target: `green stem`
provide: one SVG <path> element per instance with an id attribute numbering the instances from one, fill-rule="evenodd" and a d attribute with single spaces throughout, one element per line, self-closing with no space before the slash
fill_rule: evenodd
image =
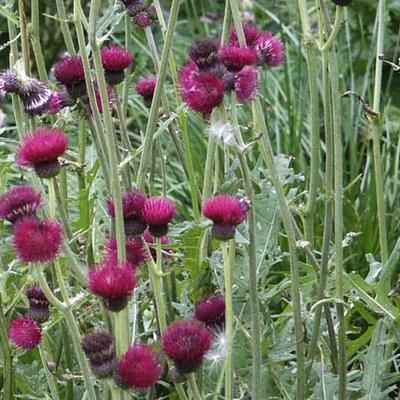
<path id="1" fill-rule="evenodd" d="M 138 178 L 137 185 L 138 189 L 143 190 L 149 164 L 153 143 L 153 137 L 157 123 L 158 111 L 161 99 L 162 92 L 167 70 L 169 57 L 171 49 L 180 6 L 180 0 L 173 0 L 171 5 L 169 25 L 163 50 L 161 59 L 160 70 L 155 91 L 153 98 L 146 130 L 143 147 L 138 173 Z"/>
<path id="2" fill-rule="evenodd" d="M 18 0 L 19 17 L 20 21 L 21 42 L 21 46 L 22 56 L 24 67 L 25 73 L 30 77 L 30 64 L 29 45 L 27 25 L 24 2 L 23 0 Z"/>
<path id="3" fill-rule="evenodd" d="M 250 273 L 249 288 L 251 319 L 252 345 L 252 400 L 261 400 L 261 391 L 262 387 L 261 376 L 261 365 L 262 357 L 261 340 L 260 313 L 257 286 L 258 279 L 257 274 L 256 239 L 256 223 L 254 205 L 254 198 L 250 170 L 245 155 L 242 150 L 245 146 L 242 137 L 238 121 L 236 99 L 232 95 L 232 119 L 236 134 L 237 141 L 239 145 L 238 155 L 242 171 L 246 195 L 247 198 L 250 202 L 250 207 L 248 215 L 249 235 L 249 267 Z"/>
<path id="4" fill-rule="evenodd" d="M 64 0 L 56 0 L 56 4 L 58 16 L 59 18 L 61 31 L 63 36 L 66 47 L 68 52 L 71 56 L 75 56 L 76 52 L 72 38 L 72 36 L 68 26 L 66 12 L 64 5 Z"/>
<path id="5" fill-rule="evenodd" d="M 3 391 L 4 399 L 14 400 L 13 385 L 13 374 L 12 359 L 12 355 L 9 343 L 8 330 L 6 319 L 3 311 L 3 307 L 1 297 L 0 300 L 0 345 L 2 354 L 3 368 L 3 385 L 2 389 Z"/>
<path id="6" fill-rule="evenodd" d="M 203 399 L 202 395 L 201 395 L 197 384 L 196 377 L 195 373 L 190 373 L 188 376 L 188 383 L 191 390 L 192 396 L 193 396 L 193 400 L 201 400 Z"/>
<path id="7" fill-rule="evenodd" d="M 31 39 L 33 50 L 40 79 L 44 81 L 48 80 L 47 72 L 44 59 L 43 54 L 42 48 L 40 40 L 40 31 L 39 8 L 39 0 L 31 0 Z"/>
<path id="8" fill-rule="evenodd" d="M 374 166 L 377 202 L 378 216 L 379 234 L 381 258 L 382 263 L 386 262 L 388 258 L 388 243 L 387 236 L 386 215 L 384 181 L 382 166 L 382 158 L 380 146 L 381 130 L 380 123 L 377 118 L 373 118 L 370 124 L 370 130 L 372 134 L 373 144 Z M 383 64 L 378 55 L 383 54 L 384 48 L 385 24 L 385 16 L 386 0 L 379 0 L 378 11 L 378 30 L 376 56 L 374 94 L 373 109 L 376 113 L 380 111 L 382 80 L 382 70 Z"/>
<path id="9" fill-rule="evenodd" d="M 334 188 L 335 210 L 334 225 L 335 223 L 335 268 L 336 298 L 340 300 L 344 299 L 344 277 L 343 254 L 343 246 L 342 242 L 343 238 L 343 151 L 341 129 L 340 98 L 339 89 L 339 75 L 337 62 L 336 49 L 333 47 L 329 54 L 329 59 L 331 86 L 333 125 L 334 157 Z M 339 325 L 338 332 L 338 359 L 339 363 L 338 367 L 339 377 L 339 400 L 347 400 L 347 394 L 346 341 L 346 331 L 344 315 L 344 307 L 343 303 L 337 303 L 337 313 Z"/>
<path id="10" fill-rule="evenodd" d="M 53 400 L 58 400 L 60 399 L 58 394 L 57 383 L 54 376 L 51 372 L 48 367 L 46 353 L 43 344 L 39 344 L 39 351 L 42 363 L 45 373 L 50 390 L 52 397 Z"/>
<path id="11" fill-rule="evenodd" d="M 225 288 L 225 323 L 226 339 L 225 388 L 225 400 L 233 400 L 233 345 L 234 337 L 233 314 L 232 285 L 233 266 L 234 256 L 234 250 L 235 242 L 232 240 L 228 242 L 222 242 L 221 246 L 223 254 Z"/>

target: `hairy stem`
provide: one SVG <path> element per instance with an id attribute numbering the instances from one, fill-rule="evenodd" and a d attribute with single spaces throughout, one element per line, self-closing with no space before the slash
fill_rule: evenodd
<path id="1" fill-rule="evenodd" d="M 13 385 L 13 377 L 12 356 L 11 349 L 9 343 L 8 331 L 7 322 L 3 310 L 3 305 L 0 297 L 0 344 L 2 356 L 3 366 L 3 385 L 2 389 L 3 391 L 4 399 L 14 400 Z"/>

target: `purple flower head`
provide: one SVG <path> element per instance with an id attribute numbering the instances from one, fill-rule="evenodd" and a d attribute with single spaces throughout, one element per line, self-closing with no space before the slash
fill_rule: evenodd
<path id="1" fill-rule="evenodd" d="M 147 261 L 147 255 L 143 245 L 143 240 L 139 237 L 135 238 L 129 237 L 126 240 L 126 255 L 127 261 L 131 267 L 135 269 L 143 264 Z M 114 238 L 110 238 L 107 243 L 105 249 L 105 262 L 109 264 L 117 264 L 118 262 L 117 240 Z"/>
<path id="2" fill-rule="evenodd" d="M 65 87 L 60 91 L 53 91 L 50 101 L 48 110 L 48 114 L 52 115 L 56 115 L 57 114 L 64 108 L 72 104 L 70 97 Z"/>
<path id="3" fill-rule="evenodd" d="M 28 313 L 29 318 L 39 322 L 43 322 L 47 321 L 50 315 L 49 308 L 50 304 L 42 289 L 39 285 L 35 285 L 28 288 L 26 292 L 29 301 L 30 307 Z"/>
<path id="4" fill-rule="evenodd" d="M 43 114 L 49 107 L 53 91 L 47 87 L 44 83 L 37 79 L 33 78 L 29 78 L 21 81 L 20 89 L 18 93 L 24 105 L 25 112 L 31 117 Z"/>
<path id="5" fill-rule="evenodd" d="M 56 65 L 54 71 L 54 75 L 58 82 L 66 86 L 69 94 L 72 98 L 82 97 L 86 92 L 85 77 L 83 63 L 81 57 L 66 57 L 60 60 Z"/>
<path id="6" fill-rule="evenodd" d="M 106 47 L 101 50 L 101 58 L 107 82 L 111 85 L 115 85 L 120 83 L 124 80 L 125 76 L 125 70 L 131 66 L 133 62 L 133 56 L 127 51 L 123 48 L 116 45 L 112 45 L 107 47 Z"/>
<path id="7" fill-rule="evenodd" d="M 143 77 L 139 79 L 135 87 L 136 92 L 141 96 L 143 97 L 145 104 L 150 108 L 151 104 L 153 98 L 157 83 L 157 77 L 153 76 L 148 76 L 150 77 Z"/>
<path id="8" fill-rule="evenodd" d="M 259 87 L 259 73 L 255 67 L 249 66 L 245 66 L 242 70 L 235 75 L 234 80 L 234 87 L 237 98 L 239 102 L 244 103 L 253 100 L 254 97 Z"/>
<path id="9" fill-rule="evenodd" d="M 250 25 L 244 24 L 243 27 L 246 43 L 248 47 L 253 47 L 255 46 L 257 41 L 261 34 L 261 33 L 257 26 L 255 25 Z M 230 43 L 231 43 L 238 46 L 239 45 L 239 41 L 237 33 L 236 28 L 232 28 L 231 33 L 230 39 Z"/>
<path id="10" fill-rule="evenodd" d="M 207 326 L 211 328 L 216 328 L 223 327 L 225 323 L 225 299 L 221 296 L 212 296 L 208 298 L 197 304 L 195 311 L 194 318 L 199 321 L 204 323 Z"/>
<path id="11" fill-rule="evenodd" d="M 258 40 L 255 47 L 258 55 L 258 65 L 266 65 L 270 67 L 276 67 L 281 66 L 283 62 L 285 57 L 285 53 L 284 46 L 281 40 L 273 36 L 272 32 L 266 32 L 261 35 Z"/>
<path id="12" fill-rule="evenodd" d="M 219 44 L 217 40 L 208 38 L 198 40 L 195 44 L 194 44 L 189 47 L 189 56 L 192 61 L 197 65 L 198 69 L 202 72 L 208 72 L 214 68 L 219 62 L 219 57 L 218 53 L 219 49 Z"/>
<path id="13" fill-rule="evenodd" d="M 156 237 L 161 237 L 166 235 L 168 231 L 168 225 L 177 214 L 176 208 L 173 202 L 167 198 L 163 197 L 153 197 L 146 200 L 144 204 L 143 211 L 143 220 L 148 224 L 150 233 Z"/>
<path id="14" fill-rule="evenodd" d="M 240 47 L 232 45 L 229 45 L 221 49 L 220 53 L 220 57 L 221 61 L 226 67 L 228 71 L 233 72 L 237 72 L 247 65 L 255 65 L 257 61 L 257 52 L 253 48 L 247 47 Z"/>
<path id="15" fill-rule="evenodd" d="M 43 203 L 40 194 L 32 187 L 28 185 L 22 185 L 14 187 L 0 197 L 0 218 L 7 220 L 12 223 L 14 223 L 24 217 L 29 216 L 36 216 L 36 211 L 43 207 Z"/>
<path id="16" fill-rule="evenodd" d="M 193 320 L 191 321 L 183 321 L 177 322 L 169 326 L 162 336 L 162 343 L 163 349 L 166 354 L 174 363 L 180 374 L 187 374 L 195 371 L 201 366 L 205 354 L 210 350 L 212 341 L 212 335 L 208 329 L 203 324 L 198 321 Z"/>
<path id="17" fill-rule="evenodd" d="M 9 332 L 9 336 L 12 342 L 18 347 L 26 350 L 30 350 L 34 348 L 40 344 L 42 337 L 42 330 L 40 324 L 28 318 L 22 317 L 15 319 L 11 322 Z"/>

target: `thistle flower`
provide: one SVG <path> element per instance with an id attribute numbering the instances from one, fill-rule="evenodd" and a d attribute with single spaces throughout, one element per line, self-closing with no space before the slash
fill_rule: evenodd
<path id="1" fill-rule="evenodd" d="M 150 107 L 152 102 L 157 83 L 157 77 L 153 76 L 148 76 L 150 77 L 144 77 L 139 79 L 137 83 L 135 88 L 137 93 L 141 96 L 142 96 L 146 105 L 146 106 Z"/>
<path id="2" fill-rule="evenodd" d="M 259 87 L 259 74 L 256 68 L 249 66 L 245 66 L 242 70 L 235 75 L 234 83 L 234 87 L 236 95 L 238 101 L 242 103 L 250 101 L 253 99 Z"/>
<path id="3" fill-rule="evenodd" d="M 126 235 L 139 235 L 143 233 L 146 228 L 146 224 L 143 218 L 143 211 L 144 205 L 146 201 L 146 197 L 141 191 L 137 190 L 133 190 L 122 195 L 123 220 L 124 218 L 125 231 Z M 108 211 L 110 216 L 114 219 L 115 217 L 115 206 L 113 200 L 109 200 L 108 207 Z"/>
<path id="4" fill-rule="evenodd" d="M 147 261 L 147 255 L 143 245 L 143 240 L 140 238 L 132 238 L 128 237 L 126 240 L 126 258 L 129 265 L 135 269 Z M 105 247 L 105 255 L 106 253 L 105 262 L 108 264 L 117 264 L 118 262 L 117 240 L 114 238 L 110 238 L 107 243 Z"/>
<path id="5" fill-rule="evenodd" d="M 90 269 L 88 283 L 89 288 L 92 293 L 101 297 L 106 308 L 111 311 L 118 312 L 125 308 L 131 295 L 136 285 L 134 270 L 127 265 L 123 266 L 117 266 L 114 264 L 105 263 L 99 267 Z"/>
<path id="6" fill-rule="evenodd" d="M 68 139 L 64 133 L 58 129 L 42 128 L 33 132 L 25 137 L 22 144 L 17 153 L 17 165 L 24 167 L 32 167 L 40 178 L 51 178 L 57 176 L 61 168 L 58 158 L 64 155 L 68 147 Z"/>
<path id="7" fill-rule="evenodd" d="M 168 225 L 176 215 L 177 211 L 175 206 L 173 202 L 167 198 L 163 197 L 152 197 L 145 201 L 142 213 L 144 221 L 148 224 L 150 233 L 155 237 L 160 238 L 166 235 L 168 231 Z"/>
<path id="8" fill-rule="evenodd" d="M 127 389 L 131 389 L 133 388 L 141 390 L 149 389 L 152 386 L 159 380 L 163 372 L 163 368 L 159 358 L 158 354 L 149 347 L 140 343 L 128 349 L 119 362 L 115 378 L 116 382 L 122 387 Z"/>
<path id="9" fill-rule="evenodd" d="M 150 252 L 155 262 L 156 260 L 157 262 L 157 258 L 156 249 L 152 246 L 155 242 L 155 239 L 148 229 L 146 229 L 143 235 L 143 238 L 149 246 Z M 171 243 L 171 242 L 168 236 L 163 236 L 160 238 L 160 242 L 162 246 L 165 246 Z M 164 247 L 164 252 L 163 256 L 166 258 L 170 258 L 169 252 L 170 254 L 171 250 L 169 249 L 165 249 Z"/>
<path id="10" fill-rule="evenodd" d="M 18 93 L 20 89 L 21 85 L 20 79 L 17 75 L 17 73 L 11 70 L 8 70 L 0 74 L 0 82 L 2 90 L 6 93 Z"/>
<path id="11" fill-rule="evenodd" d="M 114 92 L 112 88 L 108 86 L 107 91 L 107 96 L 109 108 L 112 109 L 113 106 L 115 101 Z M 95 93 L 96 104 L 100 114 L 102 114 L 104 110 L 103 107 L 101 96 L 100 92 L 97 89 Z M 90 115 L 92 116 L 93 115 L 93 111 L 92 107 L 90 103 L 90 100 L 88 96 L 83 96 L 83 100 L 88 106 Z"/>
<path id="12" fill-rule="evenodd" d="M 127 51 L 123 48 L 116 45 L 113 45 L 106 47 L 101 50 L 101 58 L 104 70 L 105 70 L 105 77 L 107 81 L 110 85 L 115 85 L 120 83 L 124 80 L 125 74 L 125 69 L 129 68 L 133 61 L 133 56 Z"/>
<path id="13" fill-rule="evenodd" d="M 194 44 L 189 47 L 189 56 L 192 61 L 196 64 L 199 70 L 203 72 L 207 72 L 214 68 L 219 62 L 219 57 L 218 53 L 219 49 L 219 44 L 217 40 L 208 38 L 204 38 L 206 39 L 201 39 Z"/>
<path id="14" fill-rule="evenodd" d="M 40 115 L 47 110 L 50 104 L 51 99 L 53 91 L 47 87 L 44 83 L 37 79 L 33 78 L 27 78 L 22 80 L 21 79 L 21 84 L 19 89 L 18 94 L 21 99 L 23 103 L 25 112 L 31 117 L 35 116 Z"/>
<path id="15" fill-rule="evenodd" d="M 55 77 L 57 81 L 66 86 L 68 92 L 71 97 L 75 98 L 83 96 L 86 92 L 85 78 L 83 62 L 80 56 L 75 57 L 66 57 L 61 60 L 56 64 L 54 72 Z"/>
<path id="16" fill-rule="evenodd" d="M 187 374 L 195 371 L 201 366 L 204 357 L 211 347 L 212 339 L 212 335 L 208 329 L 203 324 L 198 321 L 192 320 L 194 321 L 183 321 L 177 322 L 169 326 L 162 336 L 162 343 L 163 349 L 166 354 L 174 363 L 180 374 Z"/>
<path id="17" fill-rule="evenodd" d="M 72 103 L 67 91 L 64 87 L 61 91 L 57 92 L 58 91 L 53 91 L 50 101 L 48 109 L 48 114 L 53 115 L 57 114 L 64 108 L 68 106 Z"/>
<path id="18" fill-rule="evenodd" d="M 141 28 L 145 28 L 151 25 L 152 23 L 152 19 L 151 19 L 149 14 L 148 14 L 147 10 L 146 10 L 136 14 L 134 17 L 134 22 L 137 26 Z"/>
<path id="19" fill-rule="evenodd" d="M 224 241 L 226 241 L 234 238 L 236 227 L 246 219 L 248 209 L 248 205 L 244 202 L 234 197 L 227 195 L 221 195 L 210 199 L 203 205 L 203 215 L 213 221 L 212 233 L 215 238 Z"/>
<path id="20" fill-rule="evenodd" d="M 244 34 L 247 46 L 249 47 L 253 47 L 255 46 L 258 39 L 260 37 L 261 33 L 257 26 L 253 25 L 244 24 L 243 27 Z M 238 46 L 239 45 L 239 41 L 237 33 L 236 28 L 233 27 L 231 31 L 230 38 L 230 43 Z"/>
<path id="21" fill-rule="evenodd" d="M 23 262 L 41 263 L 52 262 L 57 258 L 62 248 L 64 237 L 63 230 L 58 222 L 50 220 L 39 221 L 36 217 L 26 217 L 17 223 L 14 228 L 13 243 L 19 259 Z"/>
<path id="22" fill-rule="evenodd" d="M 114 342 L 112 336 L 107 332 L 100 330 L 87 335 L 82 340 L 81 345 L 90 363 L 91 369 L 94 375 L 100 378 L 105 378 L 110 377 L 113 375 L 116 364 L 116 359 Z"/>
<path id="23" fill-rule="evenodd" d="M 180 82 L 182 98 L 191 109 L 202 114 L 205 116 L 209 116 L 214 108 L 218 107 L 222 102 L 224 97 L 224 81 L 213 75 L 206 73 L 199 74 L 197 67 L 193 62 L 182 69 L 180 75 Z"/>
<path id="24" fill-rule="evenodd" d="M 257 41 L 255 48 L 257 52 L 258 56 L 258 65 L 266 65 L 270 67 L 276 67 L 280 66 L 283 62 L 285 55 L 284 47 L 282 41 L 274 36 L 271 32 L 266 32 L 261 35 Z"/>
<path id="25" fill-rule="evenodd" d="M 221 49 L 220 53 L 220 57 L 221 61 L 226 67 L 228 71 L 235 72 L 241 71 L 243 67 L 247 65 L 252 65 L 256 64 L 257 60 L 257 52 L 253 48 L 247 47 L 241 47 L 233 45 L 228 45 Z"/>
<path id="26" fill-rule="evenodd" d="M 34 348 L 40 344 L 42 337 L 42 330 L 40 324 L 28 318 L 20 317 L 11 321 L 9 332 L 9 336 L 12 342 L 17 346 L 21 348 L 26 350 L 30 350 Z"/>
<path id="27" fill-rule="evenodd" d="M 29 318 L 36 321 L 40 322 L 44 322 L 48 319 L 50 315 L 49 308 L 50 304 L 42 289 L 39 285 L 33 285 L 27 289 L 26 293 L 30 306 L 28 313 Z"/>
<path id="28" fill-rule="evenodd" d="M 129 12 L 135 15 L 145 10 L 146 8 L 146 4 L 144 0 L 122 0 L 122 1 Z"/>
<path id="29" fill-rule="evenodd" d="M 203 323 L 207 326 L 211 328 L 219 328 L 224 326 L 225 322 L 225 299 L 221 296 L 212 296 L 200 302 L 196 307 L 195 310 L 194 318 L 199 321 Z"/>
<path id="30" fill-rule="evenodd" d="M 5 219 L 12 223 L 13 223 L 22 218 L 28 216 L 35 216 L 37 211 L 38 210 L 43 207 L 43 203 L 40 194 L 32 187 L 28 185 L 23 185 L 14 187 L 0 197 L 0 219 Z"/>

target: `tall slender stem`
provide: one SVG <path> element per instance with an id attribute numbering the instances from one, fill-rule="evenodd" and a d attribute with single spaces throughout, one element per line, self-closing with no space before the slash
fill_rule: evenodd
<path id="1" fill-rule="evenodd" d="M 225 321 L 226 345 L 225 380 L 225 400 L 233 400 L 233 338 L 234 334 L 233 317 L 232 283 L 233 267 L 234 252 L 232 248 L 234 249 L 235 243 L 232 239 L 228 242 L 222 242 L 221 246 L 223 254 L 225 288 Z"/>
<path id="2" fill-rule="evenodd" d="M 58 390 L 57 387 L 57 383 L 54 376 L 53 376 L 48 367 L 47 360 L 46 352 L 42 343 L 39 346 L 39 351 L 42 363 L 45 373 L 50 390 L 52 397 L 53 400 L 59 400 Z"/>
<path id="3" fill-rule="evenodd" d="M 238 155 L 242 171 L 246 195 L 247 199 L 250 201 L 250 207 L 248 215 L 249 235 L 249 244 L 248 248 L 249 256 L 249 268 L 250 274 L 249 285 L 250 307 L 251 314 L 252 350 L 252 400 L 261 400 L 261 391 L 262 387 L 261 378 L 261 365 L 262 357 L 261 340 L 260 313 L 257 286 L 258 281 L 257 272 L 256 243 L 256 226 L 253 191 L 250 171 L 245 154 L 242 151 L 244 145 L 238 121 L 236 99 L 232 95 L 232 120 L 235 129 L 237 141 L 239 144 Z"/>
<path id="4" fill-rule="evenodd" d="M 153 136 L 155 131 L 157 120 L 158 110 L 160 103 L 162 92 L 167 70 L 169 57 L 172 46 L 180 5 L 180 0 L 173 0 L 171 5 L 169 25 L 162 54 L 159 74 L 155 91 L 153 98 L 148 122 L 146 130 L 143 148 L 138 173 L 138 178 L 137 185 L 138 189 L 143 190 L 145 179 L 146 181 L 146 174 L 150 159 L 153 143 Z"/>
<path id="5" fill-rule="evenodd" d="M 3 392 L 4 398 L 12 400 L 14 399 L 13 386 L 13 377 L 12 356 L 10 347 L 9 343 L 8 330 L 6 319 L 3 311 L 3 307 L 1 297 L 0 300 L 0 344 L 3 360 Z"/>
<path id="6" fill-rule="evenodd" d="M 190 373 L 188 376 L 188 380 L 189 386 L 191 390 L 193 398 L 193 400 L 201 400 L 203 399 L 202 395 L 201 395 L 196 381 L 196 377 L 195 373 Z"/>
<path id="7" fill-rule="evenodd" d="M 68 26 L 66 12 L 64 4 L 64 0 L 56 0 L 57 11 L 60 22 L 60 26 L 61 30 L 67 50 L 71 56 L 75 56 L 76 52 L 71 33 Z"/>
<path id="8" fill-rule="evenodd" d="M 31 39 L 32 45 L 40 79 L 44 81 L 48 79 L 42 48 L 40 40 L 40 31 L 39 8 L 39 0 L 31 0 Z"/>
<path id="9" fill-rule="evenodd" d="M 343 243 L 342 245 L 343 235 L 343 152 L 341 128 L 340 100 L 339 87 L 339 75 L 337 61 L 336 50 L 334 45 L 329 53 L 329 58 L 332 104 L 333 126 L 334 156 L 334 188 L 335 210 L 334 225 L 335 223 L 335 268 L 336 296 L 338 300 L 343 300 L 344 290 Z M 347 399 L 347 384 L 346 351 L 346 332 L 344 316 L 344 304 L 341 302 L 337 304 L 337 314 L 339 323 L 338 334 L 338 357 L 339 363 L 338 367 L 339 377 L 339 400 L 343 400 Z M 342 19 L 342 12 L 337 16 Z"/>
<path id="10" fill-rule="evenodd" d="M 387 236 L 386 215 L 384 181 L 382 166 L 382 159 L 380 146 L 381 130 L 381 125 L 378 118 L 373 118 L 370 124 L 370 128 L 372 135 L 373 144 L 374 164 L 375 180 L 378 214 L 379 236 L 380 244 L 381 260 L 383 263 L 387 261 L 388 257 L 388 243 Z M 385 16 L 386 0 L 379 0 L 378 11 L 378 30 L 377 41 L 376 58 L 375 77 L 374 92 L 373 109 L 376 113 L 380 111 L 382 80 L 382 71 L 383 63 L 379 58 L 380 54 L 382 54 L 384 50 L 385 22 Z"/>

